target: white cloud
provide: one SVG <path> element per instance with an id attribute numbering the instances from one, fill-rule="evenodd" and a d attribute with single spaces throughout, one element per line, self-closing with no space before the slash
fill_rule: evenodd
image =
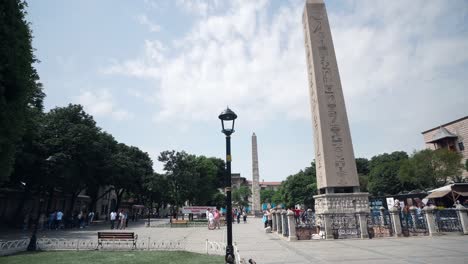
<path id="1" fill-rule="evenodd" d="M 247 121 L 270 120 L 278 116 L 290 119 L 310 120 L 303 34 L 301 20 L 303 2 L 290 2 L 271 15 L 268 1 L 240 1 L 226 2 L 222 13 L 214 11 L 222 7 L 217 1 L 178 1 L 179 5 L 198 13 L 201 17 L 184 38 L 175 40 L 176 45 L 146 40 L 144 53 L 140 57 L 115 63 L 102 72 L 128 75 L 140 78 L 153 78 L 155 82 L 154 99 L 158 109 L 154 119 L 161 121 L 181 119 L 192 122 L 209 120 L 227 104 Z M 375 121 L 377 127 L 385 127 L 390 121 L 417 131 L 426 120 L 428 108 L 436 109 L 433 114 L 448 121 L 459 116 L 453 116 L 453 107 L 461 106 L 439 101 L 442 97 L 450 101 L 450 94 L 457 94 L 457 98 L 468 98 L 467 90 L 463 86 L 468 77 L 459 71 L 465 72 L 468 59 L 468 38 L 466 24 L 460 23 L 467 14 L 456 4 L 464 6 L 464 2 L 413 1 L 411 5 L 403 1 L 382 2 L 378 1 L 355 1 L 344 4 L 339 12 L 328 8 L 340 73 L 348 110 L 353 122 Z M 403 136 L 409 130 L 397 132 Z"/>
<path id="2" fill-rule="evenodd" d="M 142 25 L 147 26 L 149 31 L 152 32 L 158 32 L 161 30 L 161 26 L 150 21 L 146 15 L 142 14 L 137 17 L 138 22 Z"/>
<path id="3" fill-rule="evenodd" d="M 176 5 L 188 12 L 195 15 L 205 16 L 215 11 L 220 7 L 221 3 L 219 0 L 177 0 Z"/>
<path id="4" fill-rule="evenodd" d="M 99 117 L 109 117 L 116 121 L 120 121 L 132 119 L 133 115 L 127 111 L 122 109 L 117 108 L 115 100 L 109 91 L 103 89 L 95 92 L 89 91 L 82 91 L 80 95 L 75 98 L 76 102 L 84 106 L 85 110 L 94 116 Z"/>

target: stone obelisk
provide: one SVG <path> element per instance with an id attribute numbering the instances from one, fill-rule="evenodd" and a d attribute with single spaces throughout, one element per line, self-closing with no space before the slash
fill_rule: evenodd
<path id="1" fill-rule="evenodd" d="M 309 90 L 313 122 L 317 184 L 319 195 L 314 196 L 315 200 L 315 209 L 317 214 L 350 213 L 368 212 L 368 193 L 361 193 L 359 189 L 359 182 L 344 99 L 330 28 L 325 5 L 323 0 L 306 0 L 303 16 L 303 23 L 305 38 L 306 57 L 308 70 Z"/>
<path id="2" fill-rule="evenodd" d="M 256 215 L 260 215 L 262 210 L 260 200 L 260 196 L 259 175 L 258 157 L 257 144 L 257 138 L 255 134 L 256 133 L 253 133 L 252 138 L 252 213 Z"/>

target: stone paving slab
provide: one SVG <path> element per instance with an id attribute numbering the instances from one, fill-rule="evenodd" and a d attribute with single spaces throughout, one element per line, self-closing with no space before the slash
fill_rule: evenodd
<path id="1" fill-rule="evenodd" d="M 393 263 L 468 263 L 468 236 L 456 235 L 448 235 L 433 237 L 390 238 L 335 240 L 315 240 L 288 242 L 274 233 L 266 234 L 260 219 L 249 218 L 247 224 L 233 224 L 233 240 L 237 245 L 242 257 L 247 260 L 251 258 L 259 263 L 377 263 L 382 264 Z M 196 252 L 205 253 L 206 240 L 226 243 L 226 226 L 218 230 L 209 230 L 205 227 L 194 227 L 162 228 L 156 227 L 146 228 L 144 220 L 137 223 L 130 223 L 128 228 L 122 231 L 136 232 L 140 239 L 163 240 L 186 240 L 187 250 Z M 110 231 L 109 225 L 98 225 L 83 229 L 40 231 L 38 237 L 78 239 L 97 239 L 97 231 Z M 30 232 L 14 231 L 0 232 L 0 240 L 9 240 L 29 237 Z M 158 220 L 152 219 L 153 223 L 164 222 L 169 220 Z"/>

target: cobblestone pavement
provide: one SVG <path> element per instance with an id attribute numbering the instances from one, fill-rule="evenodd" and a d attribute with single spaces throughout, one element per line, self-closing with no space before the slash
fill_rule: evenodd
<path id="1" fill-rule="evenodd" d="M 233 237 L 242 257 L 246 259 L 252 258 L 258 263 L 387 263 L 468 263 L 468 236 L 454 235 L 447 235 L 435 237 L 428 237 L 369 239 L 362 240 L 358 239 L 318 241 L 319 240 L 288 242 L 280 238 L 275 234 L 265 234 L 260 219 L 249 218 L 247 224 L 233 224 Z M 150 236 L 152 240 L 177 240 L 186 239 L 187 250 L 201 253 L 205 252 L 205 241 L 226 242 L 226 226 L 218 230 L 209 230 L 205 227 L 181 227 L 175 228 L 163 227 L 156 227 L 146 228 L 143 220 L 137 223 L 130 223 L 130 227 L 125 230 L 137 233 L 140 239 L 146 239 Z M 39 237 L 82 239 L 97 239 L 96 232 L 110 230 L 109 225 L 99 224 L 85 229 L 43 231 L 39 233 Z M 3 232 L 1 231 L 0 240 L 26 238 L 30 234 L 18 231 Z M 167 222 L 167 220 L 153 220 L 151 222 L 155 225 Z"/>

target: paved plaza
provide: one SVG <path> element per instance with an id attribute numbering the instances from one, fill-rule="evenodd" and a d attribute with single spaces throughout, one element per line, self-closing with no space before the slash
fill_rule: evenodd
<path id="1" fill-rule="evenodd" d="M 468 263 L 468 236 L 454 235 L 446 235 L 435 237 L 392 238 L 368 239 L 363 240 L 357 239 L 320 241 L 316 240 L 306 241 L 288 242 L 280 238 L 275 234 L 265 234 L 260 219 L 249 218 L 247 224 L 233 224 L 233 231 L 234 241 L 237 245 L 242 257 L 247 260 L 251 258 L 259 263 L 394 263 Z M 164 228 L 158 227 L 146 228 L 143 220 L 137 223 L 130 223 L 130 227 L 126 231 L 138 233 L 139 239 L 166 240 L 186 240 L 187 250 L 194 252 L 205 253 L 206 240 L 221 242 L 226 242 L 226 227 L 211 231 L 204 227 L 192 227 Z M 88 228 L 59 231 L 42 231 L 38 237 L 78 239 L 97 239 L 96 231 L 109 231 L 108 225 L 102 224 Z M 27 238 L 29 233 L 19 232 L 2 232 L 0 240 Z M 169 220 L 152 220 L 155 225 Z"/>

